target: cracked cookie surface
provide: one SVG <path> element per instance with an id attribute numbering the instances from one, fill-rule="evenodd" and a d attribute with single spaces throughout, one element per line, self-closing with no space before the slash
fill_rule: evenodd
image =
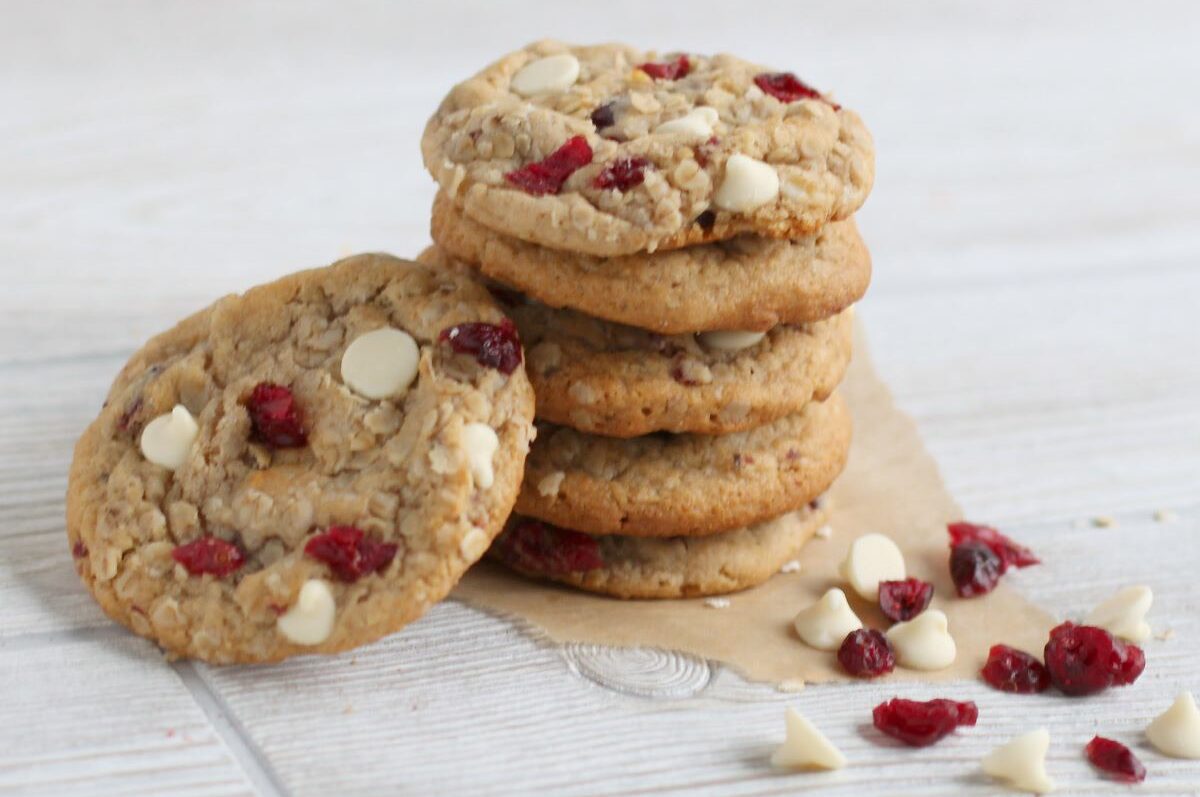
<path id="1" fill-rule="evenodd" d="M 677 248 L 749 232 L 768 237 L 792 239 L 849 216 L 863 204 L 874 180 L 873 142 L 860 118 L 789 74 L 726 55 L 645 52 L 621 45 L 576 46 L 541 40 L 502 58 L 452 89 L 427 125 L 421 142 L 425 166 L 465 215 L 494 230 L 543 246 L 602 256 Z"/>
<path id="2" fill-rule="evenodd" d="M 484 287 L 462 276 L 382 255 L 361 255 L 224 298 L 155 338 L 134 355 L 115 380 L 104 408 L 77 443 L 68 489 L 67 530 L 80 577 L 107 614 L 174 654 L 220 663 L 275 661 L 298 653 L 332 653 L 372 641 L 409 623 L 445 595 L 500 531 L 515 499 L 532 430 L 533 396 L 521 366 L 505 372 L 464 351 L 471 331 L 501 327 L 506 320 Z"/>

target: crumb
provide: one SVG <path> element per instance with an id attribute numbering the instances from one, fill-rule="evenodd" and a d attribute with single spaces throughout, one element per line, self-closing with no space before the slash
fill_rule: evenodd
<path id="1" fill-rule="evenodd" d="M 802 565 L 799 560 L 792 560 L 787 562 L 781 567 L 780 572 L 785 574 L 790 573 L 796 573 L 801 571 Z"/>
<path id="2" fill-rule="evenodd" d="M 1092 526 L 1099 528 L 1111 528 L 1116 527 L 1117 523 L 1116 519 L 1110 516 L 1103 515 L 1092 518 Z"/>
<path id="3" fill-rule="evenodd" d="M 1173 628 L 1166 628 L 1156 633 L 1155 636 L 1158 640 L 1166 641 L 1174 638 L 1176 634 Z"/>
<path id="4" fill-rule="evenodd" d="M 722 609 L 727 608 L 732 604 L 728 598 L 719 597 L 705 598 L 704 604 L 706 607 L 716 609 Z"/>
<path id="5" fill-rule="evenodd" d="M 806 683 L 803 679 L 788 679 L 781 682 L 777 686 L 777 690 L 786 693 L 796 693 L 804 690 Z"/>
<path id="6" fill-rule="evenodd" d="M 342 713 L 346 715 L 353 714 L 354 710 L 353 706 L 348 705 L 343 709 Z"/>
<path id="7" fill-rule="evenodd" d="M 816 538 L 827 539 L 831 538 L 833 534 L 833 530 L 831 526 L 827 524 L 825 524 L 818 529 L 815 533 Z"/>
<path id="8" fill-rule="evenodd" d="M 1154 512 L 1153 517 L 1156 522 L 1163 523 L 1173 523 L 1179 520 L 1179 515 L 1175 511 L 1168 509 L 1159 509 Z"/>

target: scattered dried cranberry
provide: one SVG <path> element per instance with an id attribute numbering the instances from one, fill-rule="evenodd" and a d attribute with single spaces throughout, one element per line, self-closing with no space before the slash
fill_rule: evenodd
<path id="1" fill-rule="evenodd" d="M 946 699 L 937 699 L 923 702 L 895 698 L 876 707 L 873 712 L 873 723 L 880 731 L 909 745 L 921 747 L 931 745 L 961 726 L 975 726 L 979 712 L 974 702 L 959 702 Z"/>
<path id="2" fill-rule="evenodd" d="M 766 93 L 785 103 L 789 103 L 804 99 L 815 99 L 824 101 L 831 105 L 835 110 L 840 110 L 840 105 L 827 100 L 816 90 L 796 77 L 794 73 L 786 72 L 778 73 L 764 73 L 757 75 L 754 79 L 755 84 Z"/>
<path id="3" fill-rule="evenodd" d="M 642 184 L 644 180 L 644 172 L 650 162 L 643 158 L 620 158 L 610 164 L 596 176 L 593 182 L 594 187 L 600 189 L 614 189 L 623 192 Z"/>
<path id="4" fill-rule="evenodd" d="M 439 341 L 448 343 L 455 352 L 472 355 L 482 365 L 496 369 L 505 374 L 511 374 L 523 360 L 523 356 L 520 340 L 515 326 L 511 319 L 505 318 L 499 325 L 481 322 L 470 322 L 447 328 L 440 333 Z"/>
<path id="5" fill-rule="evenodd" d="M 74 542 L 71 550 L 72 556 L 76 559 L 81 559 L 87 556 L 89 551 L 85 543 L 81 540 Z"/>
<path id="6" fill-rule="evenodd" d="M 952 547 L 950 559 L 950 572 L 959 597 L 973 597 L 985 594 L 994 589 L 1006 568 L 1003 560 L 985 543 L 971 541 Z"/>
<path id="7" fill-rule="evenodd" d="M 580 168 L 590 163 L 593 156 L 592 150 L 585 137 L 577 134 L 541 161 L 528 164 L 518 169 L 504 174 L 507 181 L 535 196 L 558 194 L 568 177 Z"/>
<path id="8" fill-rule="evenodd" d="M 1129 783 L 1137 783 L 1145 780 L 1146 770 L 1144 766 L 1132 751 L 1126 746 L 1114 740 L 1098 736 L 1095 736 L 1084 748 L 1090 762 L 1099 769 L 1111 775 L 1114 779 Z"/>
<path id="9" fill-rule="evenodd" d="M 719 138 L 716 136 L 712 136 L 703 143 L 696 147 L 694 153 L 694 157 L 697 163 L 703 168 L 707 167 L 714 150 L 719 144 Z"/>
<path id="10" fill-rule="evenodd" d="M 843 668 L 853 676 L 871 678 L 891 672 L 895 666 L 895 655 L 891 644 L 883 633 L 877 630 L 859 629 L 848 634 L 838 650 L 837 657 Z"/>
<path id="11" fill-rule="evenodd" d="M 1075 696 L 1093 694 L 1114 685 L 1121 686 L 1133 683 L 1145 667 L 1144 655 L 1140 648 L 1120 642 L 1104 629 L 1066 622 L 1053 629 L 1044 651 L 1044 661 L 1053 684 L 1066 694 Z"/>
<path id="12" fill-rule="evenodd" d="M 932 584 L 915 578 L 909 578 L 905 580 L 884 581 L 879 584 L 879 597 L 880 607 L 884 615 L 894 622 L 901 622 L 910 620 L 926 609 L 931 601 L 934 589 Z"/>
<path id="13" fill-rule="evenodd" d="M 142 408 L 143 404 L 143 399 L 139 396 L 127 405 L 118 420 L 117 425 L 118 430 L 123 432 L 131 430 L 135 418 Z"/>
<path id="14" fill-rule="evenodd" d="M 1050 676 L 1045 666 L 1032 655 L 1003 644 L 996 644 L 990 649 L 988 659 L 981 672 L 983 679 L 991 686 L 1001 691 L 1026 694 L 1042 692 L 1051 686 Z"/>
<path id="15" fill-rule="evenodd" d="M 690 63 L 685 55 L 680 55 L 676 59 L 666 62 L 650 62 L 639 65 L 638 68 L 655 80 L 675 80 L 685 77 L 690 71 Z"/>
<path id="16" fill-rule="evenodd" d="M 563 529 L 533 519 L 520 519 L 508 528 L 496 541 L 493 550 L 501 559 L 519 570 L 550 575 L 562 575 L 596 569 L 604 566 L 597 541 L 594 537 L 580 532 Z"/>
<path id="17" fill-rule="evenodd" d="M 597 130 L 599 131 L 611 126 L 615 123 L 614 102 L 608 102 L 596 107 L 590 115 L 590 119 Z"/>
<path id="18" fill-rule="evenodd" d="M 176 547 L 172 552 L 173 559 L 185 567 L 190 574 L 195 575 L 211 574 L 221 579 L 242 567 L 245 562 L 245 556 L 237 545 L 209 535 Z"/>
<path id="19" fill-rule="evenodd" d="M 353 526 L 331 526 L 325 532 L 315 535 L 305 545 L 305 554 L 328 565 L 337 578 L 344 582 L 353 582 L 364 576 L 384 569 L 394 558 L 398 550 L 398 544 L 380 542 L 367 537 L 363 531 Z"/>
<path id="20" fill-rule="evenodd" d="M 714 226 L 716 218 L 716 214 L 711 210 L 705 210 L 695 219 L 695 223 L 699 226 L 706 232 L 710 231 Z"/>
<path id="21" fill-rule="evenodd" d="M 1006 567 L 1016 567 L 1020 568 L 1041 563 L 1029 548 L 1019 544 L 991 527 L 965 522 L 949 523 L 947 527 L 951 540 L 951 547 L 968 542 L 982 542 L 992 549 L 1004 562 Z"/>
<path id="22" fill-rule="evenodd" d="M 307 442 L 307 436 L 303 426 L 303 417 L 291 390 L 287 387 L 272 383 L 264 382 L 256 385 L 246 403 L 251 420 L 254 438 L 274 448 L 288 448 L 305 446 Z"/>

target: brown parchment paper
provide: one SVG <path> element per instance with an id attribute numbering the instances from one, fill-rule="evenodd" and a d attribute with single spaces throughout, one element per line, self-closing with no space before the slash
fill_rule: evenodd
<path id="1" fill-rule="evenodd" d="M 528 580 L 486 561 L 469 571 L 451 597 L 492 613 L 524 620 L 550 641 L 650 647 L 681 651 L 729 665 L 750 680 L 778 683 L 799 680 L 812 683 L 845 679 L 832 653 L 813 650 L 799 641 L 790 624 L 795 614 L 832 586 L 841 586 L 836 570 L 851 541 L 865 532 L 880 531 L 892 537 L 904 551 L 909 573 L 935 584 L 933 606 L 946 612 L 959 657 L 951 668 L 929 674 L 898 669 L 889 678 L 931 680 L 975 677 L 991 645 L 1002 642 L 1039 654 L 1052 624 L 1051 617 L 1002 584 L 992 594 L 976 599 L 958 599 L 949 578 L 946 522 L 961 518 L 961 512 L 944 487 L 936 465 L 919 438 L 914 422 L 898 409 L 872 366 L 861 327 L 857 330 L 855 357 L 841 390 L 849 401 L 856 426 L 848 467 L 833 488 L 832 538 L 814 539 L 803 548 L 800 573 L 777 575 L 762 586 L 728 596 L 732 605 L 723 609 L 706 608 L 702 599 L 665 601 L 622 601 Z M 875 606 L 867 605 L 846 589 L 856 612 L 868 627 L 886 629 L 888 623 Z"/>

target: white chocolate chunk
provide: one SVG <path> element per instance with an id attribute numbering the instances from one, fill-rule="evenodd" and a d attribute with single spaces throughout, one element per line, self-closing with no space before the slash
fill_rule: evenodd
<path id="1" fill-rule="evenodd" d="M 723 609 L 727 608 L 731 605 L 731 601 L 727 598 L 721 597 L 712 597 L 705 599 L 704 604 L 706 607 L 716 609 Z"/>
<path id="2" fill-rule="evenodd" d="M 801 640 L 810 646 L 822 650 L 837 650 L 848 634 L 863 627 L 862 623 L 850 607 L 843 591 L 837 588 L 831 588 L 817 601 L 797 614 L 793 622 L 794 627 Z"/>
<path id="3" fill-rule="evenodd" d="M 525 65 L 511 78 L 510 87 L 517 93 L 525 97 L 543 93 L 564 91 L 575 83 L 580 73 L 580 64 L 576 57 L 567 53 L 540 58 Z"/>
<path id="4" fill-rule="evenodd" d="M 774 767 L 801 770 L 834 770 L 844 768 L 847 762 L 844 755 L 808 720 L 793 708 L 788 708 L 785 713 L 786 731 L 785 741 L 776 749 L 771 758 L 771 763 Z"/>
<path id="5" fill-rule="evenodd" d="M 310 579 L 304 583 L 300 590 L 295 604 L 277 619 L 277 629 L 287 640 L 300 645 L 317 645 L 327 640 L 333 630 L 336 611 L 336 602 L 329 584 L 321 579 Z"/>
<path id="6" fill-rule="evenodd" d="M 766 332 L 761 332 L 738 330 L 719 330 L 700 333 L 696 337 L 704 347 L 721 351 L 738 351 L 755 345 L 765 338 Z"/>
<path id="7" fill-rule="evenodd" d="M 183 465 L 200 430 L 195 419 L 183 405 L 177 404 L 171 412 L 155 417 L 144 428 L 140 438 L 140 448 L 143 455 L 148 461 L 173 471 Z"/>
<path id="8" fill-rule="evenodd" d="M 490 544 L 491 540 L 485 531 L 477 527 L 472 527 L 463 537 L 459 544 L 460 552 L 466 560 L 473 562 L 478 560 L 486 551 Z"/>
<path id="9" fill-rule="evenodd" d="M 1200 712 L 1192 694 L 1184 690 L 1176 699 L 1172 705 L 1149 724 L 1145 731 L 1146 737 L 1159 751 L 1168 756 L 1186 759 L 1200 759 Z"/>
<path id="10" fill-rule="evenodd" d="M 872 533 L 861 536 L 854 541 L 840 567 L 840 574 L 861 598 L 871 601 L 878 601 L 878 590 L 880 581 L 903 580 L 906 576 L 906 569 L 902 553 L 893 541 L 885 535 L 877 533 Z"/>
<path id="11" fill-rule="evenodd" d="M 346 348 L 341 361 L 342 380 L 354 391 L 369 399 L 383 399 L 400 394 L 409 386 L 417 374 L 420 355 L 418 346 L 412 336 L 402 330 L 386 327 L 360 335 Z"/>
<path id="12" fill-rule="evenodd" d="M 733 212 L 746 212 L 772 201 L 779 194 L 780 182 L 776 170 L 767 164 L 739 153 L 730 156 L 726 163 L 724 177 L 714 197 L 714 203 L 721 209 Z"/>
<path id="13" fill-rule="evenodd" d="M 655 128 L 654 133 L 684 136 L 691 140 L 704 141 L 713 135 L 713 127 L 720 117 L 716 109 L 704 106 L 693 109 L 683 116 L 663 122 Z"/>
<path id="14" fill-rule="evenodd" d="M 1151 636 L 1152 630 L 1144 619 L 1153 602 L 1153 592 L 1148 586 L 1133 586 L 1121 590 L 1107 600 L 1098 605 L 1086 618 L 1086 624 L 1100 627 L 1121 638 L 1134 643 L 1143 642 Z"/>
<path id="15" fill-rule="evenodd" d="M 923 612 L 911 620 L 895 624 L 885 634 L 895 649 L 899 665 L 912 669 L 928 671 L 944 669 L 954 662 L 957 653 L 956 644 L 948 630 L 948 619 L 942 611 L 930 609 Z"/>
<path id="16" fill-rule="evenodd" d="M 1056 785 L 1046 772 L 1045 761 L 1050 742 L 1049 732 L 1043 728 L 1016 737 L 984 758 L 982 766 L 985 773 L 1015 789 L 1037 794 L 1045 794 L 1053 791 Z"/>
<path id="17" fill-rule="evenodd" d="M 477 422 L 468 424 L 462 430 L 462 443 L 466 451 L 470 468 L 475 485 L 484 489 L 490 488 L 494 481 L 493 459 L 499 445 L 498 435 L 489 425 Z"/>

